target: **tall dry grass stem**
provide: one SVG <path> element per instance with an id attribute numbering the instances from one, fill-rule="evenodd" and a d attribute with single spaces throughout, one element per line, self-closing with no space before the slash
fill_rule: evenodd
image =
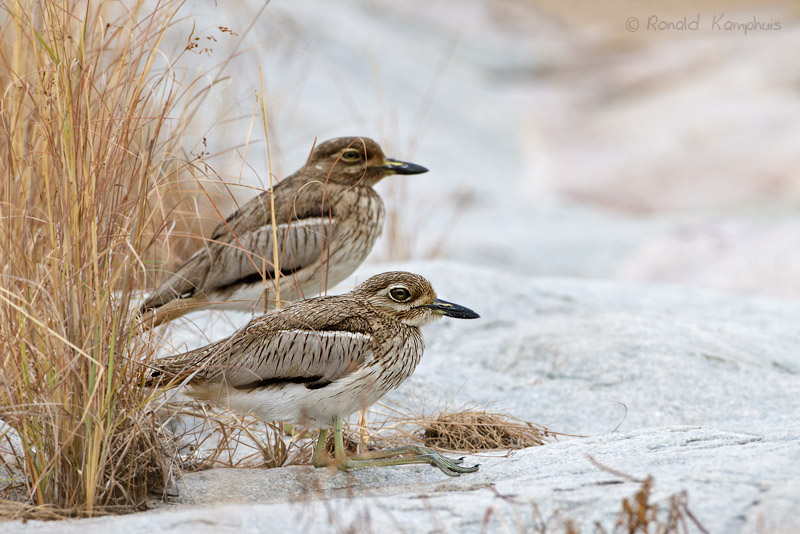
<path id="1" fill-rule="evenodd" d="M 202 160 L 187 161 L 182 145 L 188 110 L 196 110 L 205 93 L 196 86 L 200 76 L 183 74 L 176 61 L 161 49 L 182 3 L 165 1 L 147 9 L 145 2 L 83 2 L 71 0 L 2 0 L 0 27 L 0 214 L 0 421 L 0 452 L 0 499 L 6 500 L 0 511 L 62 510 L 84 516 L 143 507 L 149 491 L 164 484 L 168 465 L 147 408 L 150 392 L 140 387 L 138 362 L 151 358 L 154 344 L 133 334 L 131 313 L 152 269 L 172 255 L 171 246 L 186 247 L 182 234 L 196 234 L 192 221 L 165 231 L 166 220 L 182 209 L 191 209 Z"/>

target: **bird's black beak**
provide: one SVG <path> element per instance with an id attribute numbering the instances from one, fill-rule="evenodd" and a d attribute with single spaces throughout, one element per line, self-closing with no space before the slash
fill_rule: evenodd
<path id="1" fill-rule="evenodd" d="M 374 167 L 380 169 L 390 174 L 401 174 L 408 175 L 426 173 L 428 169 L 420 165 L 415 164 L 392 159 L 390 158 L 386 158 L 384 164 Z"/>
<path id="2" fill-rule="evenodd" d="M 466 319 L 473 319 L 481 317 L 477 313 L 463 306 L 436 298 L 433 303 L 421 306 L 422 307 L 431 309 L 436 314 L 455 318 Z"/>

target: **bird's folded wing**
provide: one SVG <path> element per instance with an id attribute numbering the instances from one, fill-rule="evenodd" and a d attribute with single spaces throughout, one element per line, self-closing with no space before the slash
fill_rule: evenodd
<path id="1" fill-rule="evenodd" d="M 224 380 L 232 387 L 244 389 L 288 382 L 305 384 L 310 387 L 322 387 L 356 370 L 372 357 L 370 342 L 372 338 L 371 334 L 346 331 L 320 331 L 300 329 L 278 331 L 266 339 L 259 336 L 243 336 L 227 347 L 227 353 L 218 354 L 213 365 L 206 368 L 204 375 L 205 380 Z"/>
<path id="2" fill-rule="evenodd" d="M 270 279 L 278 270 L 285 275 L 290 274 L 310 265 L 321 262 L 328 254 L 327 248 L 336 225 L 336 218 L 311 217 L 273 226 L 265 225 L 238 236 L 229 243 L 219 244 L 215 247 L 214 257 L 201 289 L 207 291 L 250 280 L 263 275 Z M 279 260 L 278 265 L 274 265 L 274 238 L 277 238 L 277 244 Z"/>

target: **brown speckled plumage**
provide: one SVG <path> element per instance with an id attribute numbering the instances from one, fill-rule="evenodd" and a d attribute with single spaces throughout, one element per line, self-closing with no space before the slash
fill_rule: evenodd
<path id="1" fill-rule="evenodd" d="M 350 137 L 333 139 L 320 144 L 313 151 L 306 165 L 274 187 L 275 227 L 273 232 L 270 192 L 263 193 L 245 204 L 216 228 L 203 248 L 192 256 L 145 301 L 141 308 L 143 328 L 148 328 L 195 310 L 211 306 L 230 309 L 271 309 L 279 293 L 282 301 L 292 301 L 323 292 L 347 277 L 363 262 L 381 233 L 384 219 L 384 205 L 372 187 L 386 176 L 392 174 L 415 174 L 425 172 L 423 167 L 386 158 L 378 144 L 368 138 Z M 278 238 L 279 260 L 278 270 L 273 264 L 273 234 Z"/>

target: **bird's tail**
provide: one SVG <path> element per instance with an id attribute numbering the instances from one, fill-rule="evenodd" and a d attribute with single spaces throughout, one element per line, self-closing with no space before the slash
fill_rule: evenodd
<path id="1" fill-rule="evenodd" d="M 145 364 L 143 382 L 144 387 L 158 387 L 171 388 L 176 387 L 197 374 L 205 372 L 202 363 L 209 352 L 214 350 L 220 342 L 218 342 L 183 353 L 156 360 Z"/>
<path id="2" fill-rule="evenodd" d="M 191 257 L 173 274 L 154 291 L 144 302 L 140 308 L 140 313 L 161 307 L 174 300 L 193 295 L 204 279 L 210 263 L 209 253 L 205 250 L 201 249 Z"/>
<path id="3" fill-rule="evenodd" d="M 170 387 L 173 385 L 177 385 L 177 381 L 168 377 L 162 368 L 157 365 L 159 364 L 153 364 L 145 367 L 143 372 L 144 376 L 142 381 L 143 387 L 162 387 L 160 386 Z"/>
<path id="4" fill-rule="evenodd" d="M 170 368 L 169 362 L 161 362 L 157 361 L 148 365 L 144 368 L 143 387 L 154 387 L 169 389 L 179 386 L 190 373 L 178 373 L 173 369 Z"/>
<path id="5" fill-rule="evenodd" d="M 138 311 L 139 323 L 144 331 L 181 316 L 202 306 L 207 300 L 198 290 L 204 279 L 211 261 L 206 250 L 201 249 L 190 258 L 171 276 L 163 283 L 143 302 Z"/>

